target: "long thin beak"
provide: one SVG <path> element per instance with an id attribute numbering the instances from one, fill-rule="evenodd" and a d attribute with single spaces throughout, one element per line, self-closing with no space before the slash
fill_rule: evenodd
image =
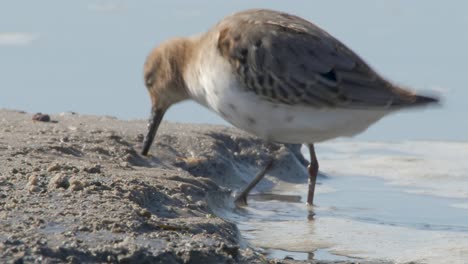
<path id="1" fill-rule="evenodd" d="M 165 110 L 161 109 L 156 109 L 152 108 L 151 115 L 148 125 L 148 131 L 143 143 L 143 146 L 142 155 L 147 156 L 149 150 L 152 144 L 158 128 L 162 120 L 165 113 Z"/>

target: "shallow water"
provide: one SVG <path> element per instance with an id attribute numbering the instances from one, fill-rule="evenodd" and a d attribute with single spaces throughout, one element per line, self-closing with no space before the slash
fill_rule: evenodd
<path id="1" fill-rule="evenodd" d="M 358 258 L 387 260 L 399 263 L 413 261 L 425 263 L 468 263 L 468 221 L 467 198 L 459 196 L 468 185 L 459 186 L 458 192 L 447 192 L 442 195 L 437 189 L 437 180 L 430 183 L 431 177 L 431 166 L 421 167 L 419 176 L 398 171 L 401 179 L 385 177 L 384 169 L 378 164 L 373 171 L 369 163 L 376 158 L 388 160 L 386 165 L 390 170 L 402 160 L 422 159 L 426 163 L 430 163 L 437 158 L 440 172 L 445 164 L 443 159 L 436 154 L 447 157 L 444 153 L 454 148 L 450 145 L 426 143 L 425 149 L 436 149 L 427 157 L 420 154 L 423 144 L 418 144 L 417 153 L 406 143 L 398 145 L 392 144 L 366 145 L 360 149 L 346 144 L 326 146 L 322 151 L 328 166 L 333 163 L 333 157 L 340 161 L 342 155 L 352 152 L 356 160 L 361 159 L 361 164 L 367 164 L 369 171 L 367 175 L 356 176 L 360 168 L 348 173 L 337 171 L 319 176 L 314 209 L 305 206 L 306 182 L 294 184 L 279 181 L 271 192 L 253 194 L 249 199 L 249 206 L 242 208 L 234 208 L 226 194 L 218 194 L 215 213 L 237 223 L 244 239 L 252 245 L 265 250 L 265 254 L 277 258 L 291 257 L 295 259 L 342 260 Z M 455 173 L 444 178 L 446 186 L 457 186 L 457 182 L 467 181 L 465 177 L 461 177 L 464 165 L 460 164 L 461 168 L 456 165 L 445 169 Z M 406 184 L 405 177 L 410 179 L 411 185 Z M 382 172 L 374 176 L 370 175 L 376 171 Z M 336 162 L 337 167 L 341 164 Z"/>
<path id="2" fill-rule="evenodd" d="M 349 218 L 355 220 L 385 225 L 410 227 L 425 230 L 442 230 L 451 231 L 468 232 L 468 210 L 452 207 L 449 205 L 467 201 L 464 199 L 459 199 L 438 197 L 427 195 L 422 195 L 404 192 L 404 189 L 395 186 L 387 185 L 383 180 L 369 177 L 332 177 L 321 181 L 337 190 L 336 192 L 326 193 L 317 197 L 317 203 L 321 207 L 326 208 L 325 211 L 318 210 L 317 215 Z"/>

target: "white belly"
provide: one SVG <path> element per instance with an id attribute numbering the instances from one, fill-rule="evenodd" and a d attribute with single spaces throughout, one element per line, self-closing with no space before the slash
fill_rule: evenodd
<path id="1" fill-rule="evenodd" d="M 230 65 L 217 54 L 207 52 L 200 63 L 193 71 L 191 75 L 186 76 L 189 90 L 194 100 L 211 109 L 235 126 L 267 140 L 289 143 L 313 143 L 344 136 L 352 136 L 366 130 L 370 125 L 389 113 L 389 111 L 346 109 L 327 109 L 321 110 L 310 107 L 300 106 L 278 105 L 258 98 L 254 93 L 243 91 L 234 77 L 231 73 Z"/>
<path id="2" fill-rule="evenodd" d="M 221 98 L 220 102 L 214 110 L 220 114 L 225 119 L 237 127 L 256 135 L 264 139 L 286 143 L 314 143 L 338 137 L 348 136 L 353 136 L 365 130 L 372 124 L 388 113 L 388 111 L 384 111 L 348 109 L 327 109 L 321 110 L 310 107 L 300 106 L 277 105 L 269 102 L 257 99 L 253 93 L 232 93 Z"/>

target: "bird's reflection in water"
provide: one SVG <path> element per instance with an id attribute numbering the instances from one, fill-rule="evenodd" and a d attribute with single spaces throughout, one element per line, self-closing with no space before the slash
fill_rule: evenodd
<path id="1" fill-rule="evenodd" d="M 271 201 L 273 200 L 282 202 L 295 203 L 301 203 L 301 196 L 297 195 L 287 195 L 283 194 L 267 193 L 259 193 L 257 194 L 251 194 L 250 197 L 255 200 L 258 201 Z M 310 222 L 315 220 L 315 216 L 314 207 L 312 206 L 308 206 L 307 211 L 307 218 Z"/>
<path id="2" fill-rule="evenodd" d="M 314 260 L 315 255 L 314 252 L 309 252 L 307 258 L 307 260 Z"/>
<path id="3" fill-rule="evenodd" d="M 301 201 L 301 196 L 297 195 L 286 195 L 282 194 L 266 193 L 259 193 L 257 194 L 250 194 L 252 195 L 248 196 L 257 201 L 269 201 L 274 200 L 283 202 L 296 203 L 300 203 Z"/>
<path id="4" fill-rule="evenodd" d="M 315 219 L 315 215 L 314 208 L 311 206 L 309 206 L 308 210 L 307 219 L 310 221 L 314 221 Z"/>

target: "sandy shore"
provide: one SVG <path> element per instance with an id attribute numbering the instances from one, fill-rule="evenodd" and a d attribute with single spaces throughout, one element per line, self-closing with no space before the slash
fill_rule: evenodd
<path id="1" fill-rule="evenodd" d="M 238 173 L 236 163 L 258 168 L 264 164 L 269 156 L 277 157 L 282 162 L 299 164 L 304 163 L 297 146 L 267 145 L 261 141 L 238 130 L 219 126 L 186 125 L 169 123 L 163 123 L 152 149 L 153 156 L 148 158 L 138 155 L 146 128 L 145 121 L 123 121 L 111 117 L 89 116 L 67 113 L 51 116 L 51 122 L 32 121 L 32 115 L 18 111 L 0 110 L 0 234 L 0 262 L 28 263 L 35 262 L 60 263 L 64 262 L 161 263 L 294 263 L 294 260 L 269 260 L 258 251 L 243 243 L 236 226 L 213 214 L 206 199 L 207 193 L 224 191 L 243 185 L 244 181 L 234 174 Z"/>

